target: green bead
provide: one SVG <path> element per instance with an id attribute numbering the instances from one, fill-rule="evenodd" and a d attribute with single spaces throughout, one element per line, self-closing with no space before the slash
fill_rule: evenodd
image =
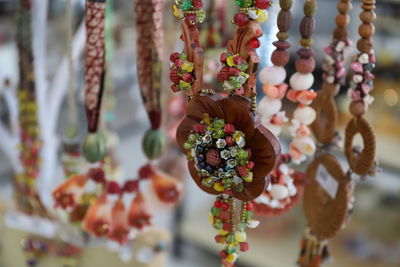
<path id="1" fill-rule="evenodd" d="M 211 209 L 211 213 L 215 216 L 219 216 L 220 210 L 220 209 L 213 206 Z"/>
<path id="2" fill-rule="evenodd" d="M 185 150 L 186 149 L 190 149 L 192 146 L 193 145 L 187 142 L 185 142 L 183 146 Z"/>
<path id="3" fill-rule="evenodd" d="M 246 224 L 242 222 L 241 222 L 236 226 L 238 226 L 238 230 L 242 232 L 244 232 L 246 229 Z"/>
<path id="4" fill-rule="evenodd" d="M 213 225 L 215 229 L 219 230 L 223 228 L 223 223 L 220 221 L 216 221 L 218 222 L 214 223 L 214 225 Z"/>
<path id="5" fill-rule="evenodd" d="M 244 8 L 252 6 L 253 2 L 253 0 L 236 0 L 236 3 L 239 7 Z"/>
<path id="6" fill-rule="evenodd" d="M 145 134 L 144 139 L 143 137 L 142 147 L 144 152 L 148 159 L 154 159 L 160 157 L 163 152 L 165 145 L 165 140 L 164 136 L 161 131 L 152 129 L 149 129 Z"/>
<path id="7" fill-rule="evenodd" d="M 217 129 L 213 132 L 212 137 L 216 139 L 220 138 L 224 136 L 224 131 L 221 129 Z"/>
<path id="8" fill-rule="evenodd" d="M 239 149 L 237 152 L 237 158 L 240 160 L 244 160 L 248 159 L 248 152 L 243 149 Z"/>
<path id="9" fill-rule="evenodd" d="M 231 243 L 235 240 L 234 235 L 235 234 L 230 234 L 226 237 L 228 238 L 226 239 L 228 243 Z"/>
<path id="10" fill-rule="evenodd" d="M 83 153 L 84 155 L 87 160 L 92 163 L 97 162 L 103 159 L 106 154 L 106 148 L 105 141 L 101 135 L 97 133 L 89 133 L 85 138 L 83 144 L 83 149 L 82 147 Z"/>
<path id="11" fill-rule="evenodd" d="M 183 2 L 180 7 L 181 9 L 186 11 L 192 8 L 193 4 L 192 6 L 192 1 L 190 0 L 183 0 Z"/>
<path id="12" fill-rule="evenodd" d="M 76 125 L 72 124 L 71 124 L 69 125 L 68 125 L 65 131 L 66 137 L 70 139 L 73 139 L 77 137 L 78 135 L 78 129 Z"/>
<path id="13" fill-rule="evenodd" d="M 251 220 L 254 216 L 254 215 L 253 211 L 249 210 L 248 212 L 247 210 L 245 216 L 246 220 Z"/>
<path id="14" fill-rule="evenodd" d="M 183 54 L 180 54 L 179 59 L 183 60 L 184 62 L 187 58 L 187 55 L 185 53 L 181 53 Z"/>
<path id="15" fill-rule="evenodd" d="M 195 134 L 189 134 L 188 139 L 188 141 L 192 143 L 196 141 L 196 139 L 197 139 Z"/>
<path id="16" fill-rule="evenodd" d="M 225 121 L 222 119 L 215 119 L 213 122 L 213 126 L 217 129 L 223 129 L 225 124 Z"/>

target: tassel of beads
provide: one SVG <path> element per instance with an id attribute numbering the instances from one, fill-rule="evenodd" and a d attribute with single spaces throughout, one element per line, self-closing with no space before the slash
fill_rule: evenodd
<path id="1" fill-rule="evenodd" d="M 216 242 L 225 246 L 223 250 L 220 251 L 220 256 L 222 260 L 222 265 L 226 267 L 235 266 L 235 261 L 237 260 L 239 251 L 244 252 L 248 251 L 249 247 L 247 240 L 246 227 L 255 228 L 260 223 L 257 221 L 252 219 L 254 215 L 253 212 L 253 207 L 251 203 L 246 201 L 242 201 L 239 224 L 235 224 L 236 219 L 235 206 L 235 199 L 231 196 L 218 196 L 211 209 L 210 218 L 210 222 L 219 233 L 214 237 Z"/>
<path id="2" fill-rule="evenodd" d="M 301 249 L 298 264 L 301 267 L 318 267 L 329 259 L 329 255 L 328 244 L 327 240 L 319 241 L 311 232 L 310 228 L 307 228 L 301 242 Z"/>

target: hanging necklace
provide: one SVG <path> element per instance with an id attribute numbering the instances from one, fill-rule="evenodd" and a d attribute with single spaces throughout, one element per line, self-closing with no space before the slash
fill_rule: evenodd
<path id="1" fill-rule="evenodd" d="M 210 214 L 210 222 L 217 231 L 216 242 L 225 246 L 220 253 L 224 266 L 233 266 L 239 251 L 247 251 L 249 247 L 246 241 L 246 228 L 258 226 L 258 222 L 253 219 L 252 203 L 248 202 L 261 194 L 267 182 L 266 178 L 279 158 L 280 146 L 273 134 L 254 120 L 256 89 L 256 73 L 259 59 L 255 50 L 260 45 L 258 39 L 263 33 L 259 24 L 267 19 L 267 9 L 270 5 L 270 1 L 259 0 L 255 1 L 240 0 L 236 2 L 240 8 L 233 18 L 236 27 L 233 38 L 227 44 L 227 52 L 222 53 L 220 57 L 222 67 L 218 75 L 218 80 L 223 83 L 223 88 L 228 97 L 220 98 L 210 89 L 202 89 L 203 50 L 200 45 L 198 25 L 204 18 L 203 4 L 201 0 L 176 0 L 173 14 L 181 20 L 182 38 L 185 44 L 183 53 L 173 53 L 170 58 L 172 63 L 170 75 L 173 92 L 184 91 L 188 99 L 186 114 L 177 131 L 177 142 L 188 158 L 188 168 L 193 179 L 203 191 L 217 196 Z M 237 224 L 235 209 L 236 199 L 242 200 L 239 219 Z"/>

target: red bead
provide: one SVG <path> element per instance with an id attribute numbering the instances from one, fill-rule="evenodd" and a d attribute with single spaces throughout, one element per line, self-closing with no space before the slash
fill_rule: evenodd
<path id="1" fill-rule="evenodd" d="M 229 69 L 231 68 L 227 67 L 223 67 L 219 72 L 217 76 L 217 77 L 220 82 L 222 82 L 229 79 Z"/>
<path id="2" fill-rule="evenodd" d="M 170 57 L 170 61 L 174 63 L 175 63 L 175 61 L 179 59 L 180 54 L 177 52 L 175 52 L 171 54 Z"/>
<path id="3" fill-rule="evenodd" d="M 227 145 L 230 146 L 234 145 L 233 144 L 233 138 L 230 136 L 226 136 L 225 140 Z"/>
<path id="4" fill-rule="evenodd" d="M 227 134 L 233 134 L 235 132 L 235 128 L 233 124 L 225 124 L 224 127 L 224 132 Z"/>
<path id="5" fill-rule="evenodd" d="M 175 84 L 177 84 L 180 80 L 181 79 L 179 75 L 178 74 L 177 70 L 171 70 L 170 73 L 170 80 Z"/>
<path id="6" fill-rule="evenodd" d="M 181 67 L 183 64 L 184 63 L 183 60 L 179 59 L 175 61 L 175 65 L 178 67 Z"/>
<path id="7" fill-rule="evenodd" d="M 246 242 L 241 242 L 240 245 L 240 251 L 245 252 L 247 252 L 249 249 L 249 244 Z"/>
<path id="8" fill-rule="evenodd" d="M 121 191 L 121 189 L 118 183 L 114 181 L 110 181 L 107 183 L 106 190 L 109 194 L 119 194 Z"/>
<path id="9" fill-rule="evenodd" d="M 175 85 L 173 85 L 172 84 L 171 89 L 173 92 L 177 92 L 181 90 Z"/>
<path id="10" fill-rule="evenodd" d="M 105 178 L 105 174 L 103 170 L 99 168 L 91 168 L 88 173 L 88 177 L 97 183 L 103 183 L 107 180 Z"/>
<path id="11" fill-rule="evenodd" d="M 230 67 L 232 68 L 229 68 L 229 75 L 232 76 L 238 76 L 240 74 L 240 70 L 234 67 Z"/>
<path id="12" fill-rule="evenodd" d="M 236 55 L 233 59 L 234 64 L 237 65 L 241 65 L 243 63 L 243 59 L 239 54 L 237 57 Z"/>
<path id="13" fill-rule="evenodd" d="M 247 168 L 251 170 L 251 168 L 252 170 L 254 166 L 254 162 L 252 161 L 251 160 L 247 166 Z"/>
<path id="14" fill-rule="evenodd" d="M 187 16 L 186 14 L 185 20 L 186 24 L 191 27 L 192 26 L 196 26 L 198 23 L 198 19 L 196 15 L 194 14 L 188 14 Z"/>
<path id="15" fill-rule="evenodd" d="M 253 210 L 253 205 L 250 201 L 248 204 L 247 202 L 246 209 L 249 210 Z"/>
<path id="16" fill-rule="evenodd" d="M 216 243 L 220 243 L 222 239 L 223 238 L 219 235 L 216 235 L 215 238 Z"/>
<path id="17" fill-rule="evenodd" d="M 229 204 L 225 202 L 224 201 L 221 205 L 222 209 L 225 211 L 229 209 Z"/>
<path id="18" fill-rule="evenodd" d="M 203 3 L 202 0 L 192 0 L 192 2 L 193 6 L 197 9 L 199 9 L 203 7 Z"/>
<path id="19" fill-rule="evenodd" d="M 230 219 L 230 213 L 226 211 L 222 211 L 224 210 L 220 211 L 219 216 L 219 217 L 222 221 L 226 221 Z"/>
<path id="20" fill-rule="evenodd" d="M 136 192 L 138 190 L 139 186 L 139 181 L 137 180 L 129 180 L 125 182 L 123 189 L 124 191 L 129 193 Z"/>
<path id="21" fill-rule="evenodd" d="M 232 227 L 231 223 L 227 222 L 225 222 L 223 226 L 223 230 L 227 231 L 231 231 Z"/>
<path id="22" fill-rule="evenodd" d="M 227 54 L 228 53 L 225 52 L 221 53 L 220 58 L 220 62 L 225 63 L 227 59 Z"/>
<path id="23" fill-rule="evenodd" d="M 251 48 L 255 49 L 259 47 L 260 47 L 260 43 L 258 39 L 256 38 L 254 38 L 250 40 L 248 44 Z"/>
<path id="24" fill-rule="evenodd" d="M 238 173 L 241 177 L 243 177 L 247 175 L 247 173 L 244 167 L 242 166 L 238 166 L 236 169 Z"/>
<path id="25" fill-rule="evenodd" d="M 249 21 L 249 19 L 247 15 L 243 13 L 239 12 L 234 15 L 234 23 L 240 27 L 242 27 L 246 25 Z"/>
<path id="26" fill-rule="evenodd" d="M 222 203 L 219 201 L 215 201 L 214 203 L 214 207 L 219 208 L 220 208 Z"/>
<path id="27" fill-rule="evenodd" d="M 228 255 L 228 254 L 225 250 L 221 250 L 219 254 L 222 259 L 225 259 Z"/>
<path id="28" fill-rule="evenodd" d="M 182 78 L 185 82 L 189 83 L 193 81 L 193 79 L 192 75 L 188 73 L 184 73 L 182 76 Z"/>
<path id="29" fill-rule="evenodd" d="M 147 164 L 145 165 L 140 168 L 138 173 L 140 178 L 143 179 L 149 178 L 154 175 L 154 171 L 152 166 L 149 164 Z"/>
<path id="30" fill-rule="evenodd" d="M 203 133 L 204 131 L 204 125 L 200 124 L 196 124 L 192 126 L 194 132 L 197 133 Z"/>
<path id="31" fill-rule="evenodd" d="M 256 7 L 260 9 L 267 9 L 270 5 L 270 0 L 256 0 Z"/>

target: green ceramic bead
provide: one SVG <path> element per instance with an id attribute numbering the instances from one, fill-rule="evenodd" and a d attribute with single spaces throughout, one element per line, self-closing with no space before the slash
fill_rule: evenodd
<path id="1" fill-rule="evenodd" d="M 143 150 L 146 156 L 150 159 L 154 159 L 160 157 L 163 152 L 165 145 L 165 139 L 163 135 L 160 130 L 149 129 L 145 134 L 142 144 Z"/>
<path id="2" fill-rule="evenodd" d="M 106 154 L 106 148 L 105 141 L 101 135 L 97 133 L 89 133 L 85 138 L 83 144 L 83 153 L 85 157 L 88 161 L 92 163 L 97 162 L 103 159 Z"/>
<path id="3" fill-rule="evenodd" d="M 236 0 L 237 5 L 242 8 L 250 7 L 253 4 L 253 0 Z"/>

